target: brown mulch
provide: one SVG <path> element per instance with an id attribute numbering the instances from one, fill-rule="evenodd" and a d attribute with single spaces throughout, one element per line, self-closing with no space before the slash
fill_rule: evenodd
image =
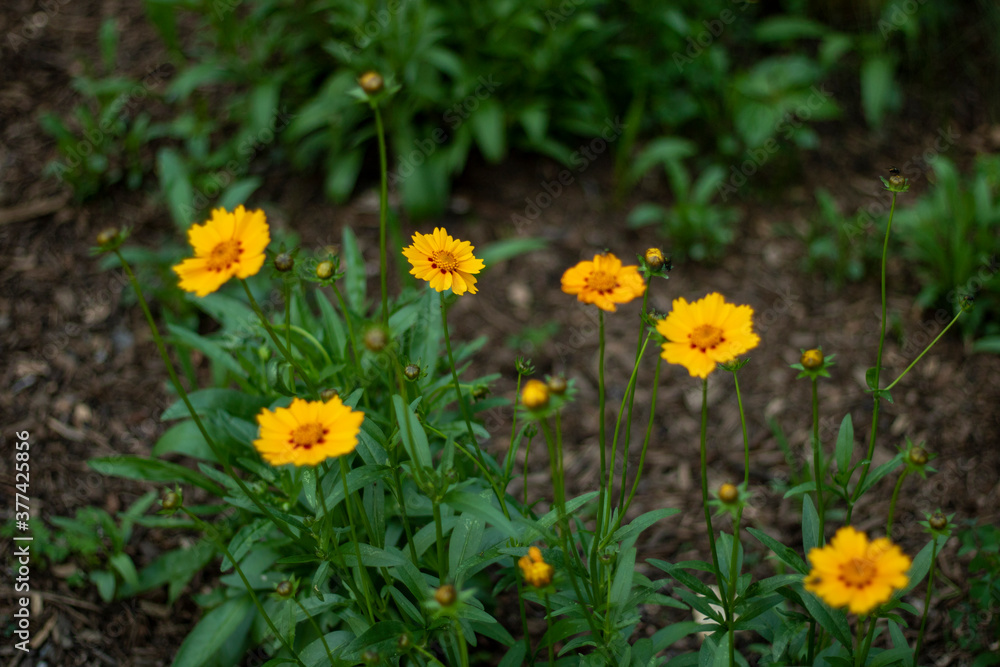
<path id="1" fill-rule="evenodd" d="M 103 17 L 116 17 L 122 29 L 122 68 L 137 75 L 155 61 L 156 41 L 138 9 L 124 2 L 80 0 L 60 7 L 15 54 L 6 49 L 0 75 L 0 311 L 2 486 L 5 498 L 13 498 L 12 445 L 15 431 L 31 433 L 31 520 L 70 515 L 90 504 L 117 513 L 153 487 L 101 476 L 86 466 L 88 458 L 116 454 L 146 455 L 164 428 L 158 417 L 169 402 L 164 371 L 141 314 L 119 273 L 100 271 L 88 250 L 97 231 L 111 223 L 135 227 L 134 244 L 151 247 L 178 240 L 165 211 L 144 193 L 117 188 L 86 205 L 67 203 L 68 189 L 40 173 L 56 154 L 53 141 L 38 129 L 37 119 L 46 109 L 66 114 L 76 102 L 70 78 L 98 56 L 93 38 Z M 931 147 L 939 125 L 914 121 L 879 139 L 847 123 L 823 126 L 823 145 L 798 184 L 774 194 L 774 202 L 744 201 L 738 241 L 719 265 L 678 264 L 669 279 L 651 286 L 650 306 L 666 313 L 674 297 L 698 298 L 713 290 L 754 307 L 762 342 L 739 377 L 750 439 L 752 503 L 744 522 L 797 545 L 799 509 L 779 491 L 793 482 L 769 422 L 780 424 L 799 463 L 807 460 L 810 413 L 807 385 L 789 368 L 803 348 L 819 345 L 838 356 L 831 379 L 821 385 L 824 443 L 832 444 L 841 416 L 851 413 L 859 449 L 870 428 L 871 403 L 864 391 L 864 371 L 874 363 L 879 303 L 877 278 L 839 289 L 801 270 L 803 245 L 781 231 L 811 217 L 813 187 L 828 186 L 847 211 L 884 197 L 874 175 Z M 627 230 L 625 220 L 629 205 L 644 200 L 668 201 L 660 180 L 648 178 L 622 207 L 612 207 L 610 165 L 600 160 L 578 176 L 530 227 L 517 230 L 511 221 L 560 169 L 541 159 L 515 156 L 499 168 L 474 164 L 457 185 L 452 211 L 440 221 L 480 246 L 516 234 L 545 238 L 549 248 L 492 268 L 482 276 L 478 296 L 460 300 L 451 316 L 456 337 L 488 336 L 491 343 L 476 361 L 474 372 L 504 374 L 493 392 L 512 397 L 516 354 L 529 354 L 541 373 L 561 373 L 574 380 L 579 393 L 563 418 L 572 494 L 593 488 L 598 474 L 596 314 L 559 291 L 559 276 L 568 266 L 607 248 L 626 259 L 662 241 L 653 229 Z M 902 490 L 893 537 L 912 555 L 926 540 L 916 522 L 936 508 L 984 523 L 1000 523 L 999 357 L 973 353 L 958 336 L 948 336 L 894 392 L 895 403 L 883 408 L 876 462 L 887 460 L 907 437 L 939 454 L 936 476 L 908 480 Z M 211 572 L 194 581 L 175 605 L 167 606 L 165 590 L 106 605 L 91 586 L 71 586 L 83 564 L 72 561 L 55 568 L 32 565 L 32 654 L 23 656 L 4 640 L 0 660 L 10 665 L 166 665 L 200 613 L 191 596 L 211 586 Z M 683 511 L 646 532 L 639 557 L 678 560 L 706 557 L 697 460 L 700 384 L 679 367 L 663 366 L 650 452 L 631 515 L 666 506 Z M 340 209 L 323 202 L 318 179 L 272 172 L 267 188 L 254 202 L 265 207 L 274 223 L 300 233 L 307 248 L 336 239 L 346 223 L 357 230 L 370 262 L 376 262 L 377 217 L 368 191 Z M 744 451 L 730 376 L 717 371 L 710 380 L 709 485 L 742 479 Z M 886 347 L 887 376 L 895 377 L 940 325 L 935 313 L 913 309 L 914 287 L 906 267 L 894 261 L 890 268 L 890 309 L 900 323 Z M 608 429 L 612 428 L 635 352 L 638 304 L 632 303 L 607 316 Z M 929 622 L 926 659 L 940 665 L 967 663 L 969 658 L 951 648 L 947 608 L 956 601 L 954 590 L 943 589 Z M 996 150 L 996 129 L 958 100 L 961 142 L 948 154 L 964 165 L 977 150 Z M 649 349 L 639 374 L 630 454 L 633 471 L 648 414 L 656 349 Z M 127 550 L 140 568 L 184 537 L 137 527 Z M 887 482 L 857 509 L 855 525 L 877 534 L 883 528 L 890 489 Z M 39 10 L 29 0 L 11 0 L 0 11 L 0 34 L 6 35 Z M 940 561 L 942 571 L 959 589 L 967 585 L 953 539 Z M 540 446 L 531 454 L 529 488 L 547 489 L 547 468 Z M 512 337 L 550 325 L 558 328 L 536 347 L 515 347 Z M 501 424 L 488 447 L 501 456 L 509 435 Z M 0 627 L 7 629 L 10 579 L 0 589 L 5 604 Z M 647 609 L 649 627 L 677 617 Z M 10 568 L 12 542 L 1 541 L 0 562 Z M 916 178 L 912 198 L 927 188 L 926 178 Z M 769 574 L 769 563 L 755 563 L 755 574 Z M 774 188 L 764 165 L 759 182 Z M 747 534 L 747 550 L 763 553 Z"/>

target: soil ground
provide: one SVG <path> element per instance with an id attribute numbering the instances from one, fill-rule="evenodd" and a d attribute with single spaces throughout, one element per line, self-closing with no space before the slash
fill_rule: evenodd
<path id="1" fill-rule="evenodd" d="M 70 203 L 65 186 L 39 175 L 57 152 L 36 121 L 45 109 L 66 115 L 76 102 L 70 78 L 98 56 L 93 37 L 102 18 L 116 15 L 123 30 L 122 59 L 133 76 L 155 61 L 156 42 L 138 10 L 113 1 L 82 0 L 61 6 L 15 54 L 6 49 L 0 75 L 2 130 L 0 189 L 0 400 L 4 521 L 12 517 L 14 433 L 31 433 L 31 520 L 70 515 L 90 504 L 114 513 L 129 506 L 152 486 L 98 475 L 86 466 L 87 459 L 118 453 L 147 455 L 164 427 L 158 418 L 167 402 L 166 376 L 142 316 L 119 277 L 100 270 L 88 250 L 97 231 L 109 225 L 131 225 L 134 245 L 153 247 L 178 240 L 164 208 L 143 191 L 113 190 L 85 204 Z M 751 304 L 762 341 L 740 376 L 751 450 L 750 482 L 754 497 L 744 521 L 794 545 L 799 540 L 798 507 L 781 492 L 794 482 L 771 424 L 781 425 L 797 466 L 809 460 L 809 387 L 787 366 L 798 360 L 800 349 L 820 345 L 838 358 L 830 379 L 821 384 L 824 443 L 833 443 L 841 416 L 851 413 L 859 442 L 870 428 L 871 401 L 864 391 L 864 370 L 874 364 L 880 300 L 877 276 L 842 288 L 802 269 L 803 244 L 786 230 L 800 228 L 814 215 L 813 188 L 830 187 L 844 211 L 884 198 L 875 176 L 932 146 L 940 126 L 913 121 L 877 137 L 847 121 L 822 126 L 821 148 L 802 159 L 811 165 L 777 192 L 766 164 L 758 177 L 770 199 L 742 199 L 737 241 L 721 262 L 712 265 L 678 261 L 670 279 L 651 286 L 650 306 L 668 312 L 672 299 L 720 291 L 732 302 Z M 511 221 L 560 169 L 539 157 L 514 156 L 500 167 L 474 163 L 456 185 L 450 214 L 417 226 L 404 220 L 404 232 L 442 223 L 479 246 L 518 234 L 546 239 L 548 248 L 491 268 L 482 276 L 477 297 L 461 299 L 450 317 L 456 338 L 486 335 L 490 341 L 471 373 L 503 373 L 493 393 L 513 397 L 515 355 L 528 354 L 540 373 L 561 373 L 575 380 L 579 393 L 564 419 L 571 492 L 594 488 L 597 475 L 597 339 L 595 313 L 559 291 L 559 276 L 570 265 L 607 248 L 626 259 L 664 241 L 652 228 L 629 230 L 624 221 L 632 203 L 666 199 L 664 183 L 647 178 L 622 205 L 613 205 L 610 163 L 591 164 L 528 228 L 516 229 Z M 909 479 L 902 489 L 893 537 L 912 555 L 926 542 L 917 521 L 938 507 L 962 520 L 1000 523 L 1000 357 L 972 353 L 960 337 L 948 335 L 894 393 L 895 403 L 883 409 L 875 461 L 886 461 L 908 437 L 940 455 L 929 480 Z M 3 581 L 0 661 L 13 666 L 165 666 L 200 614 L 191 597 L 211 583 L 211 572 L 203 573 L 172 606 L 163 591 L 108 604 L 90 587 L 70 586 L 85 563 L 72 560 L 32 572 L 32 654 L 24 656 L 7 640 L 12 579 Z M 699 384 L 681 368 L 662 367 L 653 436 L 642 480 L 630 515 L 669 506 L 683 511 L 646 532 L 639 557 L 686 560 L 707 554 L 698 481 Z M 307 249 L 339 237 L 342 224 L 356 229 L 369 261 L 377 265 L 377 215 L 372 191 L 363 191 L 346 207 L 333 207 L 323 200 L 319 178 L 271 171 L 258 201 L 274 225 L 296 230 Z M 896 323 L 884 354 L 888 376 L 895 377 L 942 326 L 936 313 L 917 310 L 908 268 L 894 260 L 889 265 L 889 309 Z M 711 487 L 743 476 L 742 439 L 730 375 L 716 371 L 710 382 L 709 479 Z M 947 615 L 969 585 L 953 539 L 939 562 L 948 584 L 940 587 L 929 618 L 925 660 L 938 665 L 967 664 L 971 658 L 954 648 L 954 633 Z M 608 424 L 613 423 L 636 349 L 638 303 L 607 317 Z M 961 164 L 998 146 L 998 131 L 976 111 L 976 95 L 956 96 L 952 119 L 962 138 L 948 153 Z M 187 537 L 137 527 L 126 550 L 140 567 Z M 871 533 L 883 530 L 890 488 L 858 507 L 854 524 Z M 638 375 L 635 424 L 648 420 L 655 351 L 650 350 Z M 0 34 L 18 31 L 36 9 L 29 0 L 12 0 L 0 12 Z M 537 450 L 530 460 L 529 487 L 548 488 L 547 467 Z M 12 541 L 0 541 L 0 562 L 12 573 Z M 507 436 L 500 427 L 487 447 L 502 454 Z M 635 469 L 641 428 L 632 433 L 630 464 Z M 913 198 L 927 187 L 926 171 L 914 180 Z M 649 631 L 672 616 L 647 615 Z M 922 586 L 909 602 L 922 605 Z M 770 564 L 757 562 L 759 573 L 770 573 Z"/>

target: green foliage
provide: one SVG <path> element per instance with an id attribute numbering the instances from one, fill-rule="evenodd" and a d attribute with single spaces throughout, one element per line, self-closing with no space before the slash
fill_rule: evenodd
<path id="1" fill-rule="evenodd" d="M 996 612 L 1000 599 L 1000 527 L 987 524 L 977 526 L 971 523 L 957 533 L 960 541 L 959 557 L 971 557 L 967 566 L 969 590 L 968 596 L 950 610 L 949 614 L 953 628 L 953 640 L 963 649 L 977 656 L 975 666 L 980 667 L 998 663 L 992 642 L 1000 633 L 1000 617 Z"/>
<path id="2" fill-rule="evenodd" d="M 1000 304 L 1000 215 L 1000 199 L 996 194 L 1000 186 L 1000 159 L 988 156 L 980 157 L 972 174 L 961 175 L 951 161 L 939 156 L 932 163 L 934 174 L 931 189 L 910 208 L 899 211 L 898 232 L 903 244 L 903 254 L 916 275 L 920 289 L 916 303 L 925 308 L 944 308 L 954 313 L 963 297 L 975 297 L 975 309 L 962 318 L 961 325 L 967 335 L 989 336 L 995 340 L 1000 332 L 1000 324 L 995 315 Z"/>

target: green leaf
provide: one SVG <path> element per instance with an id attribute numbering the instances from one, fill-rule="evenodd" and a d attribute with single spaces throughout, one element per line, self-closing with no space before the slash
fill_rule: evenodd
<path id="1" fill-rule="evenodd" d="M 900 648 L 894 648 L 882 651 L 876 655 L 868 662 L 867 667 L 888 667 L 899 662 L 906 666 L 913 657 L 913 651 L 908 647 L 902 647 Z"/>
<path id="2" fill-rule="evenodd" d="M 871 127 L 876 128 L 880 126 L 885 115 L 897 103 L 899 93 L 894 76 L 894 64 L 889 56 L 877 55 L 871 56 L 862 63 L 860 75 L 862 107 L 864 111 L 865 117 Z"/>
<path id="3" fill-rule="evenodd" d="M 637 536 L 643 531 L 655 523 L 660 520 L 677 514 L 681 510 L 670 508 L 664 508 L 647 512 L 635 518 L 628 524 L 619 528 L 611 537 L 610 543 L 620 543 Z"/>
<path id="4" fill-rule="evenodd" d="M 151 455 L 156 458 L 168 453 L 178 453 L 206 461 L 217 463 L 219 462 L 209 447 L 200 430 L 192 419 L 174 425 L 161 436 L 152 450 Z"/>
<path id="5" fill-rule="evenodd" d="M 263 183 L 263 179 L 258 176 L 252 176 L 234 180 L 220 195 L 214 206 L 231 210 L 235 209 L 238 205 L 245 204 L 252 194 L 258 190 Z"/>
<path id="6" fill-rule="evenodd" d="M 490 243 L 476 250 L 476 255 L 484 262 L 487 269 L 497 264 L 512 258 L 521 257 L 531 252 L 542 250 L 547 247 L 548 243 L 545 239 L 529 237 L 525 238 L 520 237 L 500 240 Z"/>
<path id="7" fill-rule="evenodd" d="M 840 485 L 845 485 L 849 479 L 850 471 L 850 464 L 854 446 L 854 434 L 853 423 L 851 415 L 847 413 L 841 422 L 835 448 L 835 458 L 838 470 L 837 481 Z"/>
<path id="8" fill-rule="evenodd" d="M 207 613 L 187 636 L 176 654 L 172 667 L 200 667 L 210 661 L 215 654 L 254 608 L 253 603 L 249 596 L 244 595 L 229 600 Z"/>
<path id="9" fill-rule="evenodd" d="M 802 558 L 791 549 L 758 529 L 748 527 L 747 531 L 759 541 L 766 546 L 785 564 L 804 575 L 808 573 L 809 570 Z"/>
<path id="10" fill-rule="evenodd" d="M 620 619 L 623 612 L 631 611 L 625 607 L 632 587 L 633 575 L 635 571 L 636 548 L 630 547 L 618 554 L 618 560 L 610 594 L 610 603 L 615 607 L 614 620 Z"/>
<path id="11" fill-rule="evenodd" d="M 273 526 L 269 519 L 259 518 L 242 527 L 231 540 L 228 547 L 229 552 L 238 564 L 258 541 L 269 533 Z M 233 567 L 233 562 L 224 555 L 220 569 L 224 573 Z"/>
<path id="12" fill-rule="evenodd" d="M 131 559 L 126 553 L 118 553 L 109 558 L 109 563 L 115 571 L 119 573 L 126 584 L 132 586 L 138 586 L 139 581 L 137 572 Z"/>
<path id="13" fill-rule="evenodd" d="M 947 536 L 941 535 L 926 544 L 917 555 L 913 559 L 909 572 L 907 574 L 909 580 L 907 585 L 897 597 L 900 597 L 908 593 L 922 581 L 927 575 L 931 565 L 934 548 L 934 542 L 937 541 L 937 553 L 940 554 L 942 549 L 947 541 Z"/>
<path id="14" fill-rule="evenodd" d="M 517 642 L 511 646 L 499 663 L 498 667 L 520 667 L 524 664 L 524 660 L 526 653 L 524 642 Z"/>
<path id="15" fill-rule="evenodd" d="M 332 153 L 327 162 L 325 185 L 325 192 L 334 202 L 341 203 L 346 202 L 354 189 L 363 163 L 364 151 L 357 149 L 340 154 Z"/>
<path id="16" fill-rule="evenodd" d="M 345 292 L 345 298 L 352 309 L 356 312 L 361 313 L 365 312 L 366 281 L 366 269 L 365 262 L 356 237 L 350 227 L 345 225 L 342 234 L 342 241 L 341 254 L 343 261 Z"/>
<path id="17" fill-rule="evenodd" d="M 477 145 L 484 156 L 489 162 L 498 163 L 504 156 L 506 149 L 506 129 L 503 108 L 495 99 L 486 99 L 470 118 L 471 128 Z"/>
<path id="18" fill-rule="evenodd" d="M 864 495 L 869 489 L 894 470 L 903 463 L 903 454 L 899 453 L 891 460 L 879 466 L 869 474 L 860 490 L 857 494 L 858 499 Z"/>
<path id="19" fill-rule="evenodd" d="M 483 520 L 476 516 L 467 513 L 460 516 L 452 532 L 449 547 L 449 570 L 456 574 L 454 584 L 460 588 L 463 580 L 456 575 L 463 562 L 476 554 L 482 541 L 485 528 L 485 524 Z"/>
<path id="20" fill-rule="evenodd" d="M 803 495 L 802 522 L 802 528 L 804 553 L 808 555 L 812 549 L 818 547 L 820 539 L 819 530 L 819 517 L 810 495 Z"/>
<path id="21" fill-rule="evenodd" d="M 399 636 L 408 630 L 406 625 L 398 621 L 382 621 L 374 624 L 343 649 L 343 658 L 354 659 L 367 649 L 379 650 L 384 643 L 386 649 L 391 645 L 394 650 Z"/>
<path id="22" fill-rule="evenodd" d="M 207 479 L 193 470 L 177 464 L 154 459 L 122 456 L 92 459 L 87 462 L 90 467 L 100 473 L 130 479 L 160 482 L 179 482 L 194 485 L 206 490 L 215 495 L 222 496 L 221 490 Z"/>
<path id="23" fill-rule="evenodd" d="M 773 41 L 786 41 L 800 39 L 816 39 L 821 38 L 831 31 L 821 23 L 803 17 L 778 15 L 761 21 L 754 27 L 755 40 L 762 42 Z"/>
<path id="24" fill-rule="evenodd" d="M 253 421 L 263 408 L 269 407 L 270 399 L 266 397 L 247 394 L 232 389 L 214 388 L 200 390 L 190 393 L 188 397 L 196 413 L 203 416 L 212 411 L 219 410 L 248 421 Z M 171 405 L 161 416 L 161 421 L 183 418 L 191 416 L 184 402 L 180 400 Z"/>
<path id="25" fill-rule="evenodd" d="M 784 493 L 784 498 L 788 498 L 803 494 L 815 492 L 816 486 L 814 481 L 809 481 L 797 485 Z"/>
<path id="26" fill-rule="evenodd" d="M 89 576 L 92 582 L 97 586 L 98 592 L 104 602 L 110 602 L 114 599 L 116 586 L 116 580 L 115 576 L 111 571 L 104 570 L 90 572 Z"/>
<path id="27" fill-rule="evenodd" d="M 478 517 L 485 522 L 497 527 L 505 537 L 518 538 L 518 532 L 514 526 L 493 503 L 494 494 L 490 491 L 484 491 L 479 495 L 455 490 L 451 490 L 443 497 L 443 502 L 458 511 L 471 514 Z"/>
<path id="28" fill-rule="evenodd" d="M 812 594 L 808 592 L 803 592 L 800 597 L 804 605 L 814 619 L 846 648 L 853 647 L 850 629 L 843 611 L 833 610 L 828 607 Z"/>
<path id="29" fill-rule="evenodd" d="M 194 191 L 186 165 L 178 152 L 171 148 L 161 148 L 157 154 L 157 169 L 161 191 L 164 193 L 168 209 L 175 224 L 179 230 L 186 231 L 193 222 L 194 210 L 192 206 Z"/>
<path id="30" fill-rule="evenodd" d="M 871 367 L 866 370 L 865 378 L 866 384 L 870 390 L 877 390 L 878 388 L 876 385 L 876 378 L 877 368 Z"/>
<path id="31" fill-rule="evenodd" d="M 215 546 L 207 540 L 203 540 L 188 548 L 179 548 L 162 554 L 139 572 L 138 584 L 135 590 L 127 589 L 122 594 L 133 595 L 168 583 L 168 602 L 172 603 L 183 591 L 188 582 L 212 560 L 216 553 Z"/>
<path id="32" fill-rule="evenodd" d="M 404 402 L 401 396 L 393 395 L 392 399 L 395 412 L 399 425 L 400 436 L 410 457 L 425 468 L 432 468 L 432 463 L 430 449 L 426 434 L 415 414 Z"/>
<path id="33" fill-rule="evenodd" d="M 183 326 L 168 324 L 168 330 L 172 337 L 172 343 L 188 347 L 200 351 L 214 363 L 237 376 L 242 378 L 245 372 L 241 365 L 235 360 L 231 354 L 215 341 L 195 333 Z"/>
<path id="34" fill-rule="evenodd" d="M 693 621 L 685 621 L 669 625 L 659 630 L 652 636 L 653 648 L 654 653 L 658 653 L 683 638 L 689 635 L 702 630 L 707 630 L 709 627 Z"/>

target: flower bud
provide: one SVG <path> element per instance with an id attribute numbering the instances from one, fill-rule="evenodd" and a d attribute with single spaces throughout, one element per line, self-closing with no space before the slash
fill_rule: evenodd
<path id="1" fill-rule="evenodd" d="M 294 588 L 291 582 L 287 580 L 283 580 L 276 587 L 276 592 L 280 597 L 289 598 L 294 593 Z"/>
<path id="2" fill-rule="evenodd" d="M 434 596 L 435 600 L 443 607 L 449 607 L 455 604 L 458 598 L 457 591 L 452 584 L 445 584 L 436 589 Z"/>
<path id="3" fill-rule="evenodd" d="M 421 374 L 421 370 L 419 366 L 415 364 L 408 364 L 404 369 L 404 376 L 409 380 L 413 381 L 419 379 Z"/>
<path id="4" fill-rule="evenodd" d="M 547 406 L 549 402 L 549 387 L 542 381 L 535 379 L 529 379 L 523 388 L 521 397 L 522 403 L 528 410 L 538 410 Z"/>
<path id="5" fill-rule="evenodd" d="M 320 393 L 320 399 L 324 402 L 328 402 L 339 395 L 338 390 L 331 388 L 325 388 Z"/>
<path id="6" fill-rule="evenodd" d="M 935 512 L 929 519 L 929 524 L 931 528 L 938 531 L 942 531 L 946 529 L 948 525 L 948 518 L 939 512 Z"/>
<path id="7" fill-rule="evenodd" d="M 739 491 L 735 485 L 728 483 L 723 483 L 718 490 L 718 497 L 721 502 L 728 504 L 734 504 L 739 498 Z"/>
<path id="8" fill-rule="evenodd" d="M 366 650 L 362 655 L 362 663 L 365 665 L 377 665 L 381 662 L 381 658 L 378 652 L 373 650 Z"/>
<path id="9" fill-rule="evenodd" d="M 556 395 L 560 395 L 564 394 L 567 388 L 567 382 L 565 378 L 561 376 L 555 376 L 550 378 L 549 379 L 547 385 L 550 392 Z"/>
<path id="10" fill-rule="evenodd" d="M 286 272 L 291 270 L 294 266 L 294 259 L 290 253 L 283 252 L 274 257 L 274 265 L 277 270 L 281 272 Z"/>
<path id="11" fill-rule="evenodd" d="M 646 263 L 651 270 L 658 271 L 665 265 L 665 259 L 662 251 L 658 248 L 649 248 L 645 253 L 644 258 Z"/>
<path id="12" fill-rule="evenodd" d="M 161 505 L 164 510 L 174 510 L 179 509 L 182 505 L 182 497 L 181 493 L 172 490 L 168 490 L 163 495 L 161 501 Z"/>
<path id="13" fill-rule="evenodd" d="M 803 352 L 800 361 L 803 367 L 807 370 L 818 370 L 823 364 L 824 356 L 821 350 L 817 349 L 810 349 Z"/>
<path id="14" fill-rule="evenodd" d="M 376 326 L 371 328 L 366 331 L 363 337 L 363 341 L 365 346 L 369 351 L 377 353 L 385 349 L 389 341 L 386 331 L 380 327 Z"/>
<path id="15" fill-rule="evenodd" d="M 908 452 L 908 457 L 910 462 L 915 465 L 920 466 L 926 465 L 929 459 L 926 450 L 919 446 L 915 446 Z"/>
<path id="16" fill-rule="evenodd" d="M 323 261 L 316 266 L 315 273 L 318 278 L 324 280 L 329 279 L 333 275 L 334 269 L 333 263 L 329 261 Z"/>
<path id="17" fill-rule="evenodd" d="M 397 640 L 397 647 L 398 651 L 402 652 L 406 652 L 413 646 L 412 640 L 409 634 L 403 633 Z"/>
<path id="18" fill-rule="evenodd" d="M 112 243 L 117 237 L 120 231 L 115 227 L 108 227 L 99 232 L 96 237 L 96 243 L 100 246 L 106 246 Z"/>
<path id="19" fill-rule="evenodd" d="M 529 375 L 535 372 L 534 366 L 531 360 L 520 356 L 518 356 L 515 361 L 515 369 L 519 375 Z"/>
<path id="20" fill-rule="evenodd" d="M 471 394 L 473 399 L 477 401 L 481 400 L 485 398 L 490 394 L 490 390 L 488 386 L 478 384 L 473 387 Z"/>
<path id="21" fill-rule="evenodd" d="M 383 89 L 384 83 L 383 77 L 376 71 L 369 70 L 365 72 L 359 77 L 358 82 L 366 94 L 373 95 L 378 93 Z"/>

